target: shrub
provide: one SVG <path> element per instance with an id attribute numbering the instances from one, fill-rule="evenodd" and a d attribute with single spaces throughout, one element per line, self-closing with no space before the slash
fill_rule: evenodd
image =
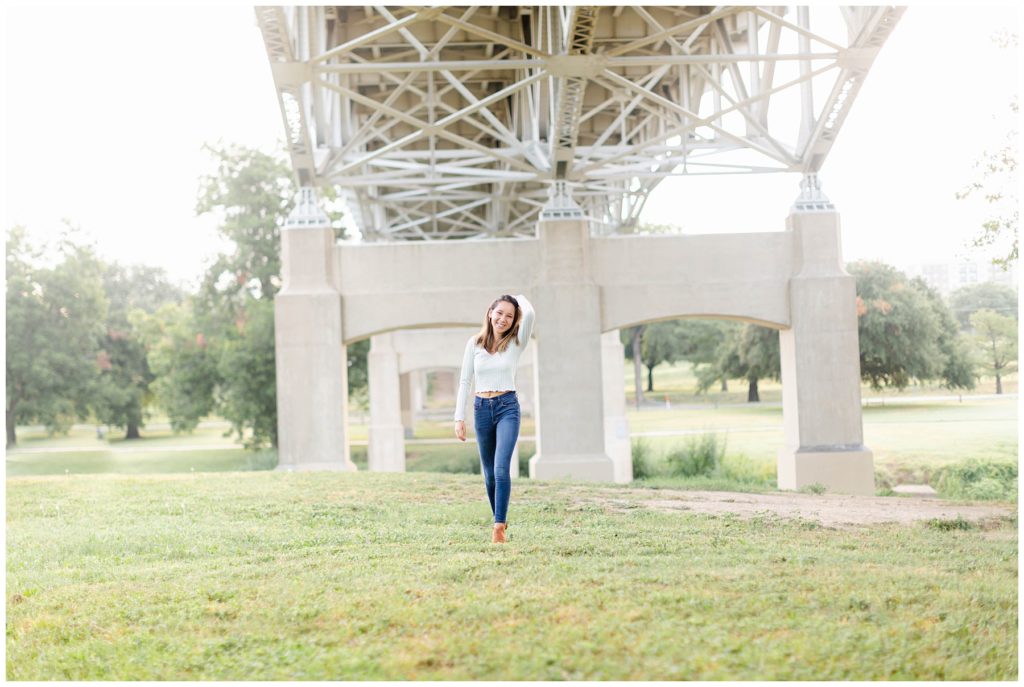
<path id="1" fill-rule="evenodd" d="M 642 439 L 637 439 L 631 442 L 632 469 L 634 479 L 645 479 L 655 476 L 654 459 L 650 445 Z"/>
<path id="2" fill-rule="evenodd" d="M 938 470 L 933 486 L 940 495 L 945 498 L 976 500 L 1016 500 L 1018 487 L 1017 482 L 1018 468 L 1016 464 L 1005 462 L 981 461 L 974 458 L 962 463 L 944 466 Z"/>
<path id="3" fill-rule="evenodd" d="M 704 434 L 700 436 L 688 438 L 683 447 L 672 451 L 666 456 L 666 462 L 671 475 L 685 477 L 718 475 L 725 452 L 726 442 L 724 438 L 720 442 L 717 434 Z"/>
<path id="4" fill-rule="evenodd" d="M 776 466 L 774 462 L 766 460 L 753 460 L 742 454 L 724 455 L 721 460 L 720 469 L 721 476 L 728 480 L 745 484 L 751 484 L 767 486 L 774 486 L 776 482 Z"/>

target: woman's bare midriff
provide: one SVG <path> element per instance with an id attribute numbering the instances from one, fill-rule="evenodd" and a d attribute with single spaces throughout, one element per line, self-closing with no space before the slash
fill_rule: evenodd
<path id="1" fill-rule="evenodd" d="M 483 398 L 493 398 L 500 395 L 508 393 L 513 390 L 509 390 L 507 391 L 496 391 L 478 392 L 476 395 Z"/>

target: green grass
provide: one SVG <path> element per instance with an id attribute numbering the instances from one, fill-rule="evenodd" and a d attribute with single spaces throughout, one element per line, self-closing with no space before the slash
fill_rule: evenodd
<path id="1" fill-rule="evenodd" d="M 223 472 L 273 469 L 277 463 L 276 450 L 250 451 L 239 448 L 180 451 L 148 450 L 144 452 L 112 452 L 108 450 L 44 453 L 46 454 L 8 454 L 6 464 L 7 476 L 114 473 L 119 474 L 187 473 L 192 472 Z"/>
<path id="2" fill-rule="evenodd" d="M 720 385 L 716 384 L 703 394 L 697 394 L 697 379 L 689 362 L 662 363 L 654 367 L 654 391 L 647 392 L 647 368 L 643 367 L 642 380 L 645 399 L 649 402 L 663 403 L 667 394 L 670 404 L 690 404 L 725 405 L 743 403 L 747 401 L 748 385 L 745 380 L 729 380 L 727 392 L 720 391 Z M 903 390 L 890 389 L 874 390 L 868 385 L 861 385 L 862 398 L 912 397 L 917 395 L 937 396 L 956 395 L 964 392 L 946 389 L 936 382 L 926 382 L 912 385 Z M 781 401 L 781 383 L 775 380 L 765 379 L 758 382 L 760 401 L 777 403 Z M 632 406 L 635 402 L 635 380 L 632 360 L 624 362 L 623 382 L 628 403 Z M 970 394 L 995 394 L 995 378 L 982 377 Z M 1014 373 L 1003 378 L 1004 393 L 1016 393 L 1018 389 L 1018 374 Z"/>
<path id="3" fill-rule="evenodd" d="M 864 409 L 864 443 L 873 451 L 880 488 L 897 484 L 936 484 L 941 469 L 970 460 L 1017 463 L 1017 403 L 1015 399 L 974 400 L 873 406 Z M 234 471 L 268 469 L 277 464 L 272 452 L 254 456 L 223 436 L 225 425 L 201 428 L 191 435 L 173 435 L 168 429 L 145 431 L 141 441 L 96 440 L 92 428 L 75 428 L 69 436 L 48 438 L 42 430 L 22 431 L 18 449 L 7 453 L 7 476 L 77 473 L 118 473 Z M 629 410 L 627 415 L 631 432 L 683 431 L 719 434 L 726 442 L 726 473 L 711 477 L 687 478 L 659 476 L 645 482 L 649 486 L 746 491 L 773 490 L 777 449 L 783 444 L 782 411 L 778 406 L 738 404 L 730 406 Z M 458 442 L 445 444 L 406 444 L 408 471 L 467 472 L 479 470 L 476 444 Z M 642 437 L 658 463 L 694 437 L 690 435 Z M 420 420 L 415 427 L 417 439 L 450 438 L 453 430 L 450 422 Z M 527 475 L 528 460 L 535 450 L 532 418 L 523 422 L 520 444 L 520 471 Z M 366 469 L 366 446 L 352 445 L 353 462 Z M 88 448 L 88 452 L 28 453 L 21 449 L 60 449 L 73 447 Z M 366 426 L 350 425 L 353 441 L 366 436 Z"/>
<path id="4" fill-rule="evenodd" d="M 514 484 L 509 545 L 489 545 L 490 513 L 478 478 L 466 475 L 265 472 L 203 475 L 19 477 L 7 480 L 7 678 L 13 680 L 407 680 L 609 680 L 806 680 L 1013 680 L 1017 675 L 1017 519 L 967 527 L 946 523 L 830 530 L 809 522 L 654 512 L 638 505 L 634 491 L 621 489 L 613 504 L 595 487 L 524 481 Z"/>

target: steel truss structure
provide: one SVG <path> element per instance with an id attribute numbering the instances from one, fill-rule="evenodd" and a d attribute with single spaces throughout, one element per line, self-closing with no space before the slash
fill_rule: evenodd
<path id="1" fill-rule="evenodd" d="M 818 172 L 875 57 L 905 8 L 895 7 L 678 6 L 551 6 L 427 7 L 371 6 L 257 7 L 255 13 L 264 38 L 281 107 L 292 164 L 300 184 L 341 188 L 365 238 L 418 240 L 531 235 L 553 187 L 567 188 L 586 214 L 607 232 L 634 225 L 650 191 L 668 175 L 782 172 Z"/>

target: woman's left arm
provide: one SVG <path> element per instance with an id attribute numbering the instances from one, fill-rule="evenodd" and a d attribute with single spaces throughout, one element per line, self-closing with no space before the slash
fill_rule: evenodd
<path id="1" fill-rule="evenodd" d="M 522 312 L 522 319 L 519 326 L 519 331 L 517 337 L 519 341 L 519 348 L 522 349 L 527 345 L 532 334 L 534 324 L 535 314 L 534 308 L 524 295 L 520 294 L 515 296 Z"/>

